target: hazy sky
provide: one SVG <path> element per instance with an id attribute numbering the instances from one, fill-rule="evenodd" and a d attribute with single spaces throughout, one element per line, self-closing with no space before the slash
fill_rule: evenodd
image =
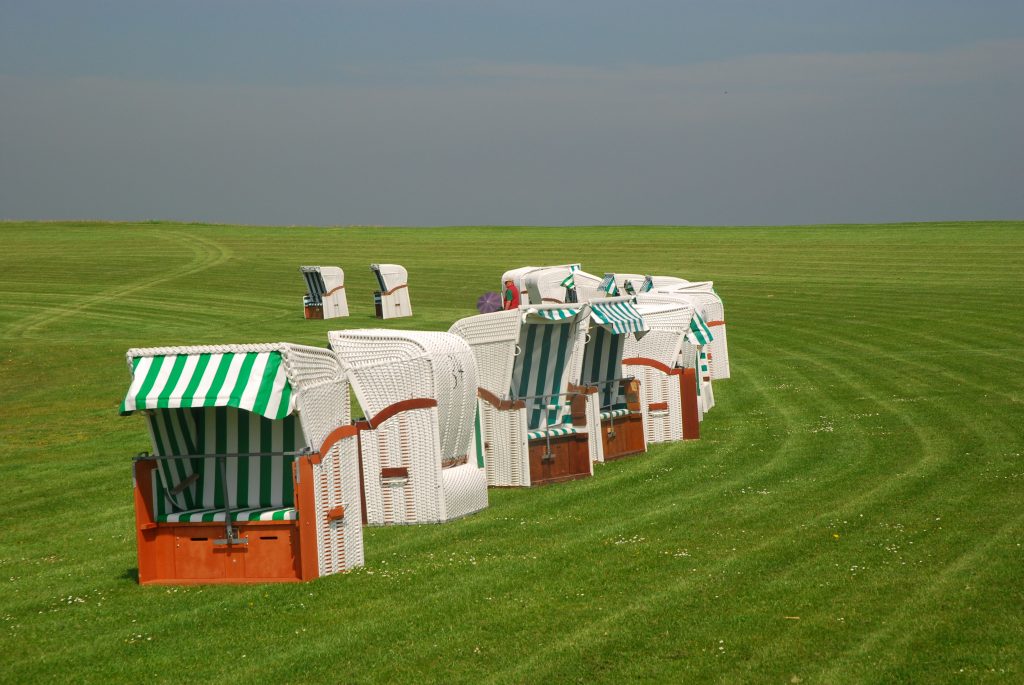
<path id="1" fill-rule="evenodd" d="M 646 1 L 355 0 L 346 2 L 233 0 L 171 1 L 0 0 L 0 219 L 166 219 L 269 224 L 754 224 L 1024 218 L 1024 0 L 764 0 Z"/>

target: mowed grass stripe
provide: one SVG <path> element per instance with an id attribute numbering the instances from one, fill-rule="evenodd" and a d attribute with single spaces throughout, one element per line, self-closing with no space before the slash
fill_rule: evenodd
<path id="1" fill-rule="evenodd" d="M 4 677 L 26 683 L 59 671 L 89 682 L 169 681 L 184 671 L 197 680 L 229 682 L 436 680 L 459 682 L 689 680 L 844 682 L 892 680 L 939 682 L 969 673 L 1021 678 L 1020 548 L 1013 545 L 1024 487 L 1020 365 L 1013 352 L 1024 334 L 1024 305 L 1015 294 L 1022 259 L 1020 223 L 724 229 L 603 227 L 554 231 L 542 228 L 338 229 L 86 224 L 1 226 L 13 262 L 0 277 L 0 290 L 22 292 L 41 246 L 59 245 L 53 267 L 77 274 L 66 314 L 39 317 L 23 338 L 24 301 L 0 306 L 0 340 L 6 349 L 0 477 L 10 487 L 0 559 L 10 591 L 0 595 L 0 644 L 11 655 Z M 148 446 L 140 423 L 113 415 L 128 383 L 123 354 L 130 345 L 287 340 L 323 346 L 328 328 L 372 327 L 370 261 L 407 265 L 416 317 L 387 323 L 397 328 L 444 330 L 514 265 L 581 260 L 586 270 L 673 273 L 714 280 L 726 303 L 734 378 L 715 387 L 716 400 L 698 442 L 653 446 L 648 455 L 600 466 L 590 481 L 531 491 L 491 491 L 491 509 L 451 525 L 366 531 L 367 568 L 305 585 L 172 589 L 136 587 L 128 456 Z M 300 263 L 338 264 L 345 268 L 351 318 L 325 322 L 302 321 Z M 61 297 L 38 294 L 32 305 L 62 312 Z M 59 344 L 70 361 L 56 364 L 45 342 Z M 248 636 L 225 644 L 220 634 Z"/>

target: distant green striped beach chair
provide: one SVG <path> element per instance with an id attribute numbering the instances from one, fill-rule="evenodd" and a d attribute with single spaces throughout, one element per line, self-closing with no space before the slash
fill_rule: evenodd
<path id="1" fill-rule="evenodd" d="M 642 338 L 627 337 L 624 346 L 623 373 L 635 375 L 640 381 L 640 399 L 648 442 L 657 443 L 699 438 L 700 408 L 698 402 L 696 368 L 684 369 L 679 362 L 689 332 L 694 310 L 691 305 L 679 302 L 652 303 L 641 293 L 637 298 L 637 307 L 650 329 Z"/>
<path id="2" fill-rule="evenodd" d="M 586 389 L 592 460 L 605 461 L 645 452 L 647 443 L 640 397 L 639 383 L 634 376 L 626 374 L 623 367 L 623 350 L 627 338 L 643 337 L 649 329 L 644 318 L 634 305 L 632 297 L 613 297 L 591 301 L 590 324 L 580 374 L 575 383 Z"/>
<path id="3" fill-rule="evenodd" d="M 569 388 L 570 379 L 579 377 L 589 310 L 589 305 L 552 305 L 523 305 L 519 309 L 469 317 L 456 322 L 449 331 L 468 341 L 476 359 L 480 397 L 483 401 L 483 434 L 488 484 L 492 486 L 529 486 L 587 477 L 593 474 L 587 428 L 585 395 Z"/>
<path id="4" fill-rule="evenodd" d="M 350 423 L 348 386 L 336 357 L 327 350 L 284 343 L 271 344 L 133 349 L 126 353 L 133 380 L 120 409 L 122 416 L 137 412 L 145 415 L 153 451 L 138 455 L 133 464 L 140 583 L 196 583 L 297 581 L 344 571 L 363 564 L 358 472 L 357 431 Z"/>
<path id="5" fill-rule="evenodd" d="M 449 521 L 487 508 L 488 501 L 482 437 L 478 431 L 479 404 L 476 365 L 472 351 L 464 339 L 449 333 L 369 329 L 328 332 L 329 343 L 340 361 L 366 417 L 358 425 L 364 488 L 366 523 L 373 525 L 435 523 Z"/>
<path id="6" fill-rule="evenodd" d="M 300 270 L 303 275 L 307 288 L 307 292 L 303 300 L 305 319 L 328 319 L 348 316 L 349 312 L 344 282 L 344 272 L 339 267 L 319 266 L 301 266 Z"/>
<path id="7" fill-rule="evenodd" d="M 412 316 L 411 302 L 408 287 L 408 271 L 403 267 L 396 264 L 371 264 L 371 269 L 377 281 L 379 288 L 374 294 L 375 314 L 377 318 L 384 319 Z"/>

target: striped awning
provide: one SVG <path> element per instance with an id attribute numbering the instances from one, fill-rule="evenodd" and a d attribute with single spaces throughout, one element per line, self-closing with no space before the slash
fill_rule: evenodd
<path id="1" fill-rule="evenodd" d="M 690 321 L 689 330 L 686 337 L 693 345 L 702 346 L 708 344 L 713 340 L 713 336 L 709 328 L 699 314 L 694 312 L 693 316 Z"/>
<path id="2" fill-rule="evenodd" d="M 294 398 L 279 351 L 258 352 L 179 354 L 133 357 L 133 381 L 120 409 L 123 416 L 136 410 L 199 407 L 233 407 L 249 411 L 271 419 L 282 419 L 294 411 Z"/>
<path id="3" fill-rule="evenodd" d="M 561 321 L 573 318 L 579 313 L 581 308 L 577 307 L 560 307 L 562 308 L 540 309 L 530 309 L 526 311 L 529 315 L 538 317 L 545 320 L 554 321 Z"/>
<path id="4" fill-rule="evenodd" d="M 616 334 L 639 333 L 647 331 L 649 327 L 640 313 L 631 301 L 622 301 L 606 303 L 596 300 L 591 303 L 592 309 L 592 316 L 595 322 L 604 328 Z"/>

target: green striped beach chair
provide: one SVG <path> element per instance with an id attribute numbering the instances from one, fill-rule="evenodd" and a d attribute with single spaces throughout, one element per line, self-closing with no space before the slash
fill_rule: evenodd
<path id="1" fill-rule="evenodd" d="M 334 355 L 323 349 L 280 343 L 272 344 L 131 349 L 127 355 L 133 379 L 120 410 L 122 415 L 144 414 L 153 451 L 139 455 L 133 463 L 140 583 L 243 582 L 305 580 L 362 565 L 363 557 L 359 501 L 356 430 L 350 424 L 347 382 Z"/>
<path id="2" fill-rule="evenodd" d="M 578 378 L 589 312 L 589 305 L 525 305 L 516 310 L 473 316 L 456 322 L 449 331 L 468 341 L 476 359 L 480 397 L 483 401 L 483 436 L 488 484 L 492 486 L 530 486 L 590 476 L 593 472 L 586 420 L 585 398 L 579 389 L 570 388 L 570 379 Z"/>
<path id="3" fill-rule="evenodd" d="M 639 401 L 638 388 L 631 390 L 638 395 L 630 401 L 628 389 L 634 385 L 635 377 L 626 375 L 623 368 L 623 349 L 627 338 L 644 337 L 649 327 L 635 306 L 632 297 L 611 297 L 591 301 L 590 324 L 578 384 L 587 388 L 588 424 L 590 431 L 591 454 L 594 461 L 604 461 L 647 451 L 642 409 Z"/>
<path id="4" fill-rule="evenodd" d="M 366 418 L 361 427 L 359 439 L 364 488 L 366 522 L 370 525 L 436 523 L 460 518 L 488 507 L 487 484 L 481 438 L 477 430 L 480 407 L 477 392 L 476 364 L 470 347 L 461 337 L 448 333 L 370 329 L 328 332 L 330 344 L 345 371 Z"/>

